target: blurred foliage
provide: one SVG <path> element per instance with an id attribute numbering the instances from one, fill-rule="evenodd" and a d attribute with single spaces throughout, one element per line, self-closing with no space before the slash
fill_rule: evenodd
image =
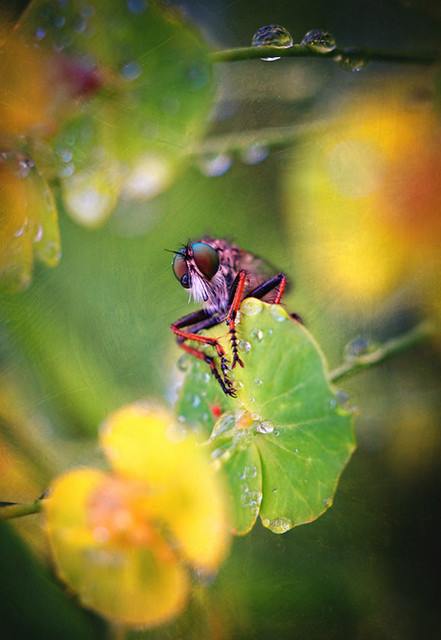
<path id="1" fill-rule="evenodd" d="M 1 431 L 0 481 L 3 500 L 33 500 L 59 472 L 78 465 L 103 466 L 94 444 L 97 426 L 114 408 L 143 396 L 164 396 L 173 402 L 182 373 L 174 366 L 178 357 L 167 326 L 187 310 L 185 295 L 173 278 L 165 250 L 206 233 L 229 238 L 273 262 L 295 282 L 286 307 L 299 312 L 333 364 L 339 363 L 344 344 L 358 334 L 376 340 L 401 332 L 433 306 L 439 312 L 437 249 L 439 238 L 439 155 L 434 138 L 439 115 L 432 110 L 433 76 L 385 65 L 371 65 L 354 75 L 324 61 L 293 61 L 238 63 L 216 69 L 219 90 L 210 133 L 235 133 L 307 122 L 316 136 L 266 149 L 259 155 L 224 151 L 220 171 L 207 170 L 206 156 L 199 157 L 197 143 L 190 156 L 184 149 L 204 130 L 214 91 L 210 78 L 197 97 L 170 55 L 170 79 L 161 65 L 175 39 L 182 61 L 188 46 L 203 61 L 206 47 L 191 28 L 173 22 L 180 35 L 158 51 L 145 44 L 178 99 L 184 100 L 189 118 L 173 117 L 173 99 L 161 110 L 160 93 L 143 86 L 141 78 L 124 81 L 119 71 L 134 59 L 124 43 L 106 51 L 106 78 L 111 78 L 112 91 L 73 101 L 80 109 L 54 150 L 43 136 L 29 146 L 2 144 L 12 159 L 38 158 L 29 175 L 67 181 L 70 175 L 57 177 L 72 161 L 65 151 L 70 131 L 107 130 L 106 145 L 124 146 L 124 141 L 111 139 L 117 127 L 100 124 L 95 105 L 103 101 L 111 114 L 118 101 L 130 102 L 126 112 L 113 116 L 130 126 L 132 87 L 143 93 L 141 109 L 151 118 L 150 104 L 167 131 L 166 144 L 149 138 L 154 154 L 163 152 L 171 170 L 160 194 L 147 201 L 121 198 L 114 216 L 99 230 L 85 229 L 66 215 L 61 189 L 55 188 L 63 250 L 62 260 L 54 271 L 37 266 L 31 287 L 18 295 L 0 294 Z M 439 636 L 438 510 L 441 475 L 439 353 L 430 344 L 344 384 L 357 411 L 358 450 L 342 477 L 335 506 L 316 522 L 276 538 L 261 526 L 235 545 L 215 584 L 193 587 L 190 608 L 174 622 L 154 632 L 131 632 L 130 638 L 344 638 L 409 640 Z M 337 5 L 319 0 L 256 2 L 201 2 L 185 2 L 186 12 L 218 46 L 245 46 L 260 25 L 277 22 L 287 27 L 298 42 L 310 28 L 321 27 L 335 34 L 338 44 L 376 46 L 393 50 L 439 48 L 440 5 L 429 0 L 393 0 L 376 4 L 343 0 Z M 104 638 L 108 633 L 100 621 L 79 608 L 44 565 L 46 550 L 36 518 L 31 516 L 1 528 L 0 555 L 1 584 L 0 631 L 1 637 Z M 353 152 L 353 136 L 364 129 L 364 142 L 377 148 L 382 187 L 367 209 L 372 223 L 360 228 L 344 221 L 360 201 L 354 194 L 315 190 L 327 173 L 326 150 L 339 144 Z M 47 94 L 44 74 L 25 71 L 38 62 L 45 51 L 44 37 L 40 47 L 8 70 L 16 83 L 32 93 L 33 110 L 20 111 L 10 97 L 2 105 L 26 120 L 37 113 L 38 96 Z M 355 151 L 334 162 L 334 178 L 353 189 L 372 166 L 372 154 Z M 21 214 L 15 200 L 26 195 L 4 169 L 13 202 L 11 226 Z M 103 189 L 115 199 L 121 185 L 114 178 Z M 16 532 L 32 544 L 40 559 L 30 556 Z M 383 209 L 390 195 L 399 194 L 393 211 Z M 76 162 L 88 162 L 91 137 Z M 364 257 L 376 268 L 377 279 L 370 278 Z M 29 264 L 30 231 L 22 245 Z M 324 135 L 317 138 L 316 124 L 325 121 Z M 343 260 L 346 272 L 335 270 L 335 259 Z M 327 251 L 332 245 L 341 247 L 341 255 Z M 370 286 L 356 288 L 357 278 Z M 75 48 L 82 36 L 75 32 Z"/>

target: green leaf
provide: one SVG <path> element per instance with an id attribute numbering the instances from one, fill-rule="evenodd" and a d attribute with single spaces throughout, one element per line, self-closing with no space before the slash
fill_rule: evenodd
<path id="1" fill-rule="evenodd" d="M 224 468 L 232 496 L 234 528 L 237 533 L 245 533 L 251 529 L 259 512 L 263 525 L 276 533 L 282 533 L 298 525 L 313 521 L 331 506 L 340 476 L 355 447 L 351 415 L 339 405 L 335 392 L 329 385 L 325 360 L 318 346 L 305 327 L 292 319 L 280 305 L 269 305 L 254 299 L 248 299 L 242 303 L 238 331 L 244 368 L 234 369 L 234 382 L 238 395 L 237 401 L 224 397 L 213 378 L 201 389 L 201 376 L 205 372 L 200 362 L 195 363 L 187 375 L 177 406 L 180 415 L 192 425 L 205 430 L 208 425 L 204 416 L 211 401 L 221 402 L 233 411 L 222 416 L 215 426 L 209 441 L 215 463 Z M 202 402 L 190 408 L 188 399 L 197 393 Z M 231 354 L 225 331 L 220 341 Z M 219 325 L 209 332 L 212 336 L 221 334 Z"/>

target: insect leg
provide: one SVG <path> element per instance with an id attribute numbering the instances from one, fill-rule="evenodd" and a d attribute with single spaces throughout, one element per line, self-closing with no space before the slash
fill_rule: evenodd
<path id="1" fill-rule="evenodd" d="M 260 299 L 276 287 L 278 287 L 277 293 L 273 304 L 279 304 L 284 292 L 286 285 L 286 276 L 282 273 L 277 274 L 277 275 L 261 284 L 245 296 L 248 297 L 254 297 Z M 290 314 L 290 317 L 299 323 L 304 324 L 301 316 L 294 312 Z"/>
<path id="2" fill-rule="evenodd" d="M 279 304 L 284 292 L 286 285 L 286 277 L 284 273 L 280 273 L 275 276 L 262 283 L 253 290 L 247 293 L 246 297 L 253 297 L 261 299 L 268 293 L 277 287 L 277 293 L 273 304 Z"/>
<path id="3" fill-rule="evenodd" d="M 218 381 L 222 389 L 225 393 L 234 397 L 235 393 L 232 383 L 228 377 L 229 368 L 227 359 L 223 348 L 220 344 L 217 339 L 206 336 L 197 335 L 199 331 L 212 327 L 219 323 L 219 318 L 215 315 L 210 316 L 204 309 L 186 316 L 171 325 L 171 329 L 176 336 L 178 344 L 183 350 L 200 359 L 205 361 L 210 367 L 213 374 Z M 223 379 L 216 367 L 214 359 L 206 354 L 201 350 L 185 344 L 185 340 L 190 340 L 204 344 L 210 345 L 214 347 L 220 359 L 220 363 Z M 183 331 L 182 327 L 192 325 L 189 332 Z"/>
<path id="4" fill-rule="evenodd" d="M 246 278 L 246 272 L 242 269 L 236 278 L 235 282 L 233 285 L 234 294 L 226 320 L 227 326 L 229 327 L 229 331 L 233 357 L 232 360 L 232 369 L 238 364 L 243 367 L 243 363 L 238 354 L 238 347 L 237 334 L 235 322 L 238 310 L 242 301 Z"/>

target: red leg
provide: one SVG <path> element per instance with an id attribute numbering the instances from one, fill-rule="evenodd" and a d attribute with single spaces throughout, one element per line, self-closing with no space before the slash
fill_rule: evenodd
<path id="1" fill-rule="evenodd" d="M 284 293 L 286 286 L 286 279 L 285 275 L 282 275 L 280 283 L 277 289 L 277 292 L 276 297 L 274 301 L 274 304 L 279 304 Z"/>
<path id="2" fill-rule="evenodd" d="M 228 376 L 229 368 L 227 359 L 223 348 L 217 339 L 206 336 L 202 336 L 195 332 L 214 326 L 219 323 L 216 317 L 207 317 L 203 320 L 194 324 L 193 331 L 183 331 L 180 327 L 186 324 L 191 324 L 193 320 L 198 320 L 202 314 L 199 311 L 194 314 L 190 314 L 170 326 L 173 332 L 177 337 L 178 345 L 185 351 L 197 358 L 205 361 L 210 367 L 213 374 L 218 381 L 223 391 L 227 394 L 235 397 L 234 387 Z M 215 347 L 220 360 L 220 365 L 223 377 L 218 372 L 214 359 L 206 354 L 201 350 L 185 344 L 185 340 L 190 340 Z"/>
<path id="3" fill-rule="evenodd" d="M 241 270 L 238 275 L 238 280 L 236 289 L 226 320 L 226 322 L 229 328 L 230 339 L 232 348 L 232 353 L 233 355 L 231 368 L 233 369 L 237 363 L 243 368 L 244 365 L 238 354 L 238 344 L 236 327 L 235 322 L 239 308 L 243 298 L 243 294 L 246 280 L 246 271 Z"/>
<path id="4" fill-rule="evenodd" d="M 214 358 L 206 354 L 202 351 L 196 348 L 191 347 L 183 342 L 179 343 L 179 347 L 191 355 L 207 363 L 210 367 L 212 373 L 226 395 L 230 395 L 232 397 L 236 397 L 236 393 L 233 387 L 231 382 L 225 374 L 222 366 L 222 369 L 224 374 L 224 378 L 220 375 L 215 363 Z"/>

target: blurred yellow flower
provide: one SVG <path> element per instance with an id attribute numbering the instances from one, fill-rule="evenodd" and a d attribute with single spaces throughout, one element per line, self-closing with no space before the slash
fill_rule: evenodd
<path id="1" fill-rule="evenodd" d="M 113 467 L 113 474 L 87 468 L 70 471 L 55 480 L 44 503 L 48 536 L 59 576 L 78 594 L 83 604 L 116 621 L 135 626 L 152 626 L 162 623 L 181 611 L 189 597 L 190 583 L 186 564 L 201 572 L 213 573 L 225 557 L 229 542 L 227 509 L 222 485 L 208 458 L 193 436 L 183 434 L 167 411 L 159 407 L 138 403 L 124 407 L 110 416 L 101 432 L 101 443 Z"/>
<path id="2" fill-rule="evenodd" d="M 0 280 L 3 287 L 14 290 L 18 290 L 27 286 L 31 279 L 34 256 L 49 266 L 57 265 L 60 257 L 60 246 L 56 207 L 51 190 L 45 179 L 37 171 L 32 160 L 20 153 L 0 152 L 0 247 Z"/>
<path id="3" fill-rule="evenodd" d="M 309 139 L 298 151 L 288 185 L 288 207 L 296 214 L 290 218 L 302 263 L 315 272 L 314 278 L 318 286 L 324 282 L 324 289 L 349 306 L 379 301 L 405 283 L 426 283 L 438 266 L 437 259 L 441 237 L 441 127 L 439 119 L 430 102 L 416 99 L 414 81 L 396 82 L 380 85 L 370 93 L 357 94 L 340 107 L 337 118 L 330 123 L 326 131 L 313 139 Z"/>

